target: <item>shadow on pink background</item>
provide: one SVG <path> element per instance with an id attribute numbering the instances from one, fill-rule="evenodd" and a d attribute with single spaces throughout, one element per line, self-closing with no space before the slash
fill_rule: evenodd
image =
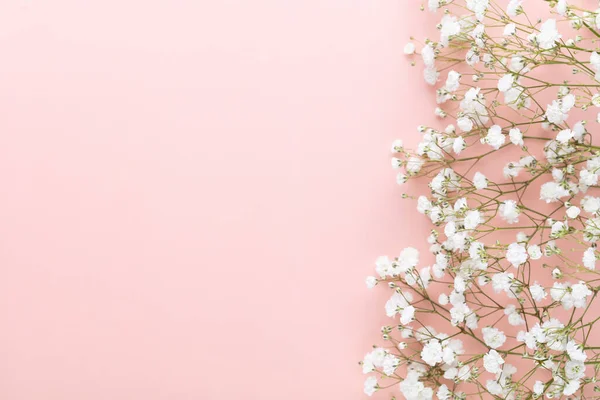
<path id="1" fill-rule="evenodd" d="M 422 246 L 429 227 L 410 202 L 402 200 L 389 161 L 389 145 L 397 136 L 416 144 L 416 125 L 432 120 L 433 98 L 418 70 L 410 67 L 401 50 L 410 35 L 421 36 L 425 16 L 414 2 L 385 0 L 229 1 L 22 0 L 0 2 L 0 353 L 0 400 L 176 400 L 363 399 L 363 376 L 357 363 L 379 337 L 379 326 L 389 322 L 382 309 L 389 290 L 368 291 L 363 282 L 378 254 L 396 255 L 404 245 Z"/>

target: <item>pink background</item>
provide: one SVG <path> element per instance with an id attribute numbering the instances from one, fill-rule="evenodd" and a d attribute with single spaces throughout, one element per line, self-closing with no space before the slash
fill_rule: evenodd
<path id="1" fill-rule="evenodd" d="M 421 24 L 432 19 L 418 10 L 419 3 L 394 0 L 216 1 L 194 0 L 20 0 L 0 2 L 0 345 L 0 398 L 8 400 L 363 399 L 363 376 L 357 363 L 379 337 L 379 327 L 388 321 L 382 308 L 389 290 L 368 291 L 363 283 L 379 253 L 396 254 L 404 245 L 422 246 L 429 226 L 401 196 L 389 163 L 389 145 L 397 136 L 412 144 L 417 141 L 416 125 L 432 120 L 433 98 L 421 78 L 420 68 L 412 69 L 401 50 L 410 35 L 422 36 Z"/>

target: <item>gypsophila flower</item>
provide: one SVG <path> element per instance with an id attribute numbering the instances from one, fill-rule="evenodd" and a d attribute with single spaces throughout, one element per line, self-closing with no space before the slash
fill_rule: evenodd
<path id="1" fill-rule="evenodd" d="M 516 201 L 512 200 L 507 200 L 500 205 L 499 210 L 501 216 L 507 223 L 512 224 L 518 222 L 520 213 Z"/>
<path id="2" fill-rule="evenodd" d="M 583 264 L 586 268 L 590 270 L 594 270 L 595 268 L 597 258 L 595 252 L 595 248 L 591 247 L 584 251 L 582 260 Z"/>
<path id="3" fill-rule="evenodd" d="M 502 364 L 504 364 L 504 360 L 496 350 L 491 349 L 488 353 L 484 355 L 483 359 L 485 371 L 496 374 L 502 371 Z"/>
<path id="4" fill-rule="evenodd" d="M 493 327 L 484 327 L 481 331 L 483 335 L 483 339 L 486 345 L 493 349 L 496 349 L 502 346 L 506 342 L 506 337 L 504 333 L 498 329 Z"/>
<path id="5" fill-rule="evenodd" d="M 410 55 L 414 54 L 416 49 L 414 44 L 412 43 L 407 43 L 404 47 L 403 51 L 405 55 Z"/>
<path id="6" fill-rule="evenodd" d="M 485 189 L 488 186 L 487 179 L 482 173 L 478 172 L 476 172 L 473 179 L 473 183 L 476 189 L 479 190 Z"/>
<path id="7" fill-rule="evenodd" d="M 514 35 L 516 32 L 516 26 L 514 23 L 510 23 L 506 25 L 503 31 L 503 35 L 505 36 Z"/>
<path id="8" fill-rule="evenodd" d="M 533 260 L 537 260 L 541 258 L 542 256 L 542 252 L 539 246 L 534 244 L 527 247 L 527 252 L 529 256 L 529 258 Z"/>
<path id="9" fill-rule="evenodd" d="M 527 260 L 528 256 L 525 246 L 519 243 L 513 243 L 508 246 L 506 254 L 507 260 L 511 263 L 513 267 L 517 267 L 522 264 Z"/>
<path id="10" fill-rule="evenodd" d="M 368 396 L 372 396 L 377 390 L 378 385 L 377 380 L 377 378 L 370 376 L 365 380 L 364 385 L 364 393 L 368 395 Z"/>
<path id="11" fill-rule="evenodd" d="M 521 6 L 522 0 L 509 0 L 508 5 L 506 11 L 509 16 L 514 17 L 515 17 L 521 8 Z"/>
<path id="12" fill-rule="evenodd" d="M 497 125 L 493 125 L 488 131 L 488 133 L 485 138 L 482 139 L 482 143 L 486 143 L 496 150 L 497 150 L 505 143 L 506 137 L 502 134 L 501 127 Z"/>
<path id="13" fill-rule="evenodd" d="M 543 287 L 536 282 L 535 284 L 530 286 L 529 289 L 533 299 L 536 301 L 541 301 L 547 297 L 547 293 L 545 291 Z"/>
<path id="14" fill-rule="evenodd" d="M 561 124 L 569 117 L 568 112 L 573 108 L 575 101 L 575 97 L 570 94 L 559 100 L 555 100 L 550 104 L 548 105 L 545 113 L 545 117 L 547 118 L 548 122 L 555 124 Z"/>
<path id="15" fill-rule="evenodd" d="M 509 136 L 511 143 L 518 146 L 522 146 L 524 145 L 523 136 L 521 132 L 518 128 L 511 128 L 509 132 Z"/>
<path id="16" fill-rule="evenodd" d="M 552 19 L 549 19 L 544 22 L 540 28 L 540 32 L 536 35 L 535 39 L 540 48 L 545 50 L 554 48 L 559 39 L 563 36 L 558 32 L 556 26 L 556 20 Z"/>

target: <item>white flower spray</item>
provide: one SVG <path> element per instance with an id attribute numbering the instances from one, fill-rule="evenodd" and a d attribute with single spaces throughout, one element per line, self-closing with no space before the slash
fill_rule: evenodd
<path id="1" fill-rule="evenodd" d="M 424 82 L 435 87 L 436 110 L 442 129 L 427 125 L 418 126 L 420 141 L 412 151 L 399 139 L 392 144 L 392 167 L 399 169 L 397 183 L 404 185 L 413 180 L 427 182 L 429 193 L 418 196 L 416 207 L 434 225 L 427 239 L 413 245 L 427 245 L 431 256 L 421 254 L 415 247 L 404 248 L 397 257 L 378 257 L 374 275 L 365 280 L 369 288 L 384 285 L 393 291 L 384 312 L 396 322 L 381 329 L 386 346 L 376 347 L 360 362 L 367 377 L 363 389 L 368 396 L 387 387 L 407 400 L 512 399 L 564 398 L 575 399 L 596 398 L 600 388 L 600 334 L 595 329 L 600 316 L 596 300 L 600 289 L 600 273 L 596 269 L 600 231 L 600 147 L 593 144 L 595 121 L 600 121 L 600 10 L 587 10 L 568 0 L 546 0 L 550 10 L 544 19 L 528 13 L 522 0 L 427 0 L 422 9 L 439 14 L 439 40 L 411 41 L 403 50 L 414 66 L 421 64 Z"/>

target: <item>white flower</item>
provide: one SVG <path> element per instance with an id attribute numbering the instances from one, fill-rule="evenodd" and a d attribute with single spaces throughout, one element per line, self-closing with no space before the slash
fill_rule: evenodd
<path id="1" fill-rule="evenodd" d="M 594 214 L 598 213 L 599 210 L 600 212 L 600 198 L 596 197 L 589 196 L 585 196 L 581 201 L 581 205 L 585 211 L 589 213 Z"/>
<path id="2" fill-rule="evenodd" d="M 427 67 L 433 67 L 435 62 L 435 53 L 433 47 L 429 44 L 428 44 L 422 48 L 421 52 L 421 56 L 424 63 Z"/>
<path id="3" fill-rule="evenodd" d="M 457 119 L 457 124 L 460 129 L 464 132 L 469 132 L 471 131 L 473 127 L 473 123 L 471 119 L 467 117 L 461 117 Z"/>
<path id="4" fill-rule="evenodd" d="M 593 293 L 589 288 L 585 282 L 581 281 L 580 282 L 571 286 L 571 294 L 574 300 L 574 306 L 577 308 L 582 308 L 586 306 L 586 301 L 587 297 L 593 294 Z"/>
<path id="5" fill-rule="evenodd" d="M 499 396 L 503 393 L 503 389 L 502 387 L 497 381 L 493 380 L 487 380 L 486 383 L 486 388 L 489 392 L 491 394 L 495 396 Z"/>
<path id="6" fill-rule="evenodd" d="M 415 45 L 411 42 L 410 42 L 405 45 L 403 50 L 404 54 L 409 55 L 411 55 L 415 53 Z"/>
<path id="7" fill-rule="evenodd" d="M 394 317 L 397 313 L 401 313 L 405 308 L 409 307 L 409 303 L 413 300 L 412 294 L 409 292 L 403 292 L 402 294 L 398 293 L 394 293 L 390 299 L 386 303 L 385 307 L 386 315 L 390 317 Z"/>
<path id="8" fill-rule="evenodd" d="M 460 86 L 460 82 L 461 74 L 453 70 L 448 73 L 448 74 L 445 85 L 445 89 L 449 91 L 449 92 L 453 92 L 457 90 Z"/>
<path id="9" fill-rule="evenodd" d="M 547 107 L 545 114 L 546 119 L 551 123 L 556 124 L 560 124 L 565 121 L 568 117 L 568 112 L 571 110 L 575 103 L 575 97 L 571 94 L 565 96 L 559 100 L 555 100 L 550 104 Z"/>
<path id="10" fill-rule="evenodd" d="M 373 376 L 367 377 L 364 383 L 364 393 L 368 395 L 368 396 L 372 396 L 377 390 L 378 387 L 377 378 Z"/>
<path id="11" fill-rule="evenodd" d="M 386 354 L 383 361 L 382 365 L 382 369 L 385 375 L 390 376 L 395 372 L 400 362 L 398 358 L 391 354 Z"/>
<path id="12" fill-rule="evenodd" d="M 425 196 L 419 196 L 417 203 L 417 211 L 422 214 L 426 213 L 427 211 L 431 210 L 432 206 L 432 204 L 430 200 Z"/>
<path id="13" fill-rule="evenodd" d="M 366 354 L 363 360 L 362 367 L 363 365 L 363 373 L 366 374 L 373 371 L 377 368 L 382 367 L 385 357 L 387 353 L 384 349 L 379 347 L 370 352 Z"/>
<path id="14" fill-rule="evenodd" d="M 505 74 L 499 80 L 497 86 L 499 91 L 501 92 L 505 92 L 509 90 L 512 86 L 514 82 L 514 75 L 512 74 Z"/>
<path id="15" fill-rule="evenodd" d="M 556 27 L 556 20 L 552 19 L 548 19 L 542 24 L 540 28 L 540 32 L 536 36 L 536 41 L 541 49 L 545 49 L 545 50 L 554 48 L 556 46 L 556 42 L 562 37 L 559 33 Z"/>
<path id="16" fill-rule="evenodd" d="M 505 26 L 503 33 L 504 36 L 508 36 L 513 35 L 516 33 L 516 26 L 514 23 L 510 23 Z"/>
<path id="17" fill-rule="evenodd" d="M 525 67 L 525 63 L 523 58 L 519 56 L 513 56 L 510 61 L 510 63 L 509 67 L 510 71 L 517 73 L 523 73 L 528 72 L 526 68 Z"/>
<path id="18" fill-rule="evenodd" d="M 552 224 L 551 228 L 550 237 L 554 239 L 556 239 L 565 236 L 568 232 L 568 226 L 564 223 L 560 221 L 557 221 Z"/>
<path id="19" fill-rule="evenodd" d="M 554 301 L 560 301 L 563 307 L 568 310 L 574 307 L 577 308 L 584 308 L 586 305 L 587 297 L 591 295 L 592 292 L 583 281 L 576 284 L 569 286 L 569 284 L 554 282 L 553 286 L 550 290 L 550 295 Z"/>
<path id="20" fill-rule="evenodd" d="M 508 247 L 506 254 L 507 259 L 516 269 L 520 265 L 526 262 L 528 255 L 524 245 L 517 243 L 511 243 Z"/>
<path id="21" fill-rule="evenodd" d="M 525 321 L 521 315 L 521 314 L 516 308 L 516 306 L 511 304 L 507 306 L 504 310 L 504 314 L 508 317 L 508 321 L 510 325 L 515 326 L 521 325 L 525 323 Z"/>
<path id="22" fill-rule="evenodd" d="M 441 0 L 428 0 L 428 9 L 432 12 L 436 12 L 439 8 L 441 4 Z"/>
<path id="23" fill-rule="evenodd" d="M 407 182 L 408 178 L 403 172 L 399 172 L 396 177 L 396 180 L 397 184 L 401 185 Z"/>
<path id="24" fill-rule="evenodd" d="M 488 133 L 485 138 L 481 139 L 482 143 L 487 143 L 497 151 L 505 142 L 506 138 L 502 133 L 501 127 L 497 125 L 493 125 L 493 126 L 489 128 Z"/>
<path id="25" fill-rule="evenodd" d="M 574 219 L 578 217 L 581 211 L 578 207 L 574 206 L 570 206 L 572 207 L 567 208 L 566 213 L 567 217 L 571 219 Z"/>
<path id="26" fill-rule="evenodd" d="M 595 268 L 597 258 L 596 257 L 595 252 L 595 248 L 591 247 L 583 252 L 583 256 L 582 261 L 585 267 L 586 268 L 590 270 L 594 270 Z"/>
<path id="27" fill-rule="evenodd" d="M 379 256 L 375 262 L 376 266 L 376 271 L 382 278 L 387 276 L 391 276 L 392 272 L 393 274 L 393 269 L 392 264 L 390 260 L 387 256 Z"/>
<path id="28" fill-rule="evenodd" d="M 554 268 L 552 272 L 552 275 L 554 279 L 558 279 L 562 278 L 562 273 L 559 268 Z"/>
<path id="29" fill-rule="evenodd" d="M 428 365 L 433 366 L 442 361 L 442 346 L 438 340 L 432 339 L 426 344 L 424 346 L 421 352 L 421 357 Z"/>
<path id="30" fill-rule="evenodd" d="M 567 143 L 568 141 L 574 137 L 574 136 L 573 132 L 569 129 L 564 129 L 566 130 L 562 130 L 557 134 L 556 139 L 559 142 L 563 144 Z"/>
<path id="31" fill-rule="evenodd" d="M 407 160 L 406 165 L 406 171 L 407 171 L 409 175 L 414 175 L 418 173 L 421 169 L 424 164 L 424 160 L 419 157 L 412 156 Z"/>
<path id="32" fill-rule="evenodd" d="M 507 14 L 512 17 L 516 16 L 521 7 L 522 0 L 510 0 L 507 6 Z"/>
<path id="33" fill-rule="evenodd" d="M 477 210 L 471 210 L 466 213 L 465 217 L 464 222 L 465 229 L 469 230 L 473 230 L 474 229 L 482 222 L 481 213 Z"/>
<path id="34" fill-rule="evenodd" d="M 546 201 L 546 203 L 557 202 L 560 198 L 568 196 L 569 194 L 568 190 L 567 190 L 558 183 L 554 182 L 547 182 L 541 186 L 540 193 L 540 199 Z"/>
<path id="35" fill-rule="evenodd" d="M 449 301 L 449 297 L 445 294 L 443 293 L 439 295 L 438 299 L 438 303 L 441 305 L 447 305 Z"/>
<path id="36" fill-rule="evenodd" d="M 441 26 L 440 30 L 441 38 L 440 42 L 442 46 L 447 46 L 450 38 L 460 33 L 461 28 L 460 24 L 455 16 L 448 15 L 444 15 L 441 22 Z"/>
<path id="37" fill-rule="evenodd" d="M 373 276 L 368 276 L 365 281 L 367 286 L 367 288 L 372 289 L 377 283 L 377 278 Z"/>
<path id="38" fill-rule="evenodd" d="M 414 319 L 415 309 L 416 308 L 411 305 L 410 305 L 406 307 L 401 311 L 401 316 L 400 321 L 402 325 L 406 325 L 413 321 Z"/>
<path id="39" fill-rule="evenodd" d="M 566 348 L 567 353 L 572 361 L 578 362 L 582 363 L 586 361 L 587 356 L 581 345 L 577 343 L 573 340 L 569 340 L 567 343 Z"/>
<path id="40" fill-rule="evenodd" d="M 517 206 L 516 201 L 512 200 L 506 200 L 501 204 L 499 208 L 499 212 L 502 218 L 510 224 L 518 222 L 520 212 Z"/>
<path id="41" fill-rule="evenodd" d="M 487 188 L 488 186 L 487 178 L 481 173 L 480 172 L 476 172 L 473 179 L 473 183 L 476 188 L 476 189 L 481 190 Z"/>
<path id="42" fill-rule="evenodd" d="M 580 172 L 580 184 L 587 186 L 595 186 L 598 182 L 598 175 L 589 171 L 586 169 L 582 169 Z"/>
<path id="43" fill-rule="evenodd" d="M 391 153 L 397 153 L 403 150 L 404 144 L 403 146 L 403 141 L 400 139 L 396 139 L 392 144 L 391 149 Z M 393 168 L 395 166 L 394 163 L 392 164 Z"/>
<path id="44" fill-rule="evenodd" d="M 562 16 L 566 16 L 567 8 L 568 5 L 567 4 L 566 0 L 559 0 L 557 4 L 556 5 L 556 10 L 558 14 Z"/>
<path id="45" fill-rule="evenodd" d="M 539 246 L 534 244 L 535 245 L 531 245 L 527 248 L 527 252 L 529 256 L 532 260 L 536 260 L 541 258 L 542 257 L 542 253 L 540 248 Z"/>
<path id="46" fill-rule="evenodd" d="M 476 17 L 479 21 L 483 20 L 484 16 L 489 4 L 489 0 L 466 0 L 466 4 L 468 9 L 473 12 L 474 12 Z"/>
<path id="47" fill-rule="evenodd" d="M 498 329 L 493 327 L 484 327 L 482 329 L 483 339 L 486 345 L 492 349 L 496 349 L 502 346 L 506 342 L 506 337 L 504 333 Z"/>
<path id="48" fill-rule="evenodd" d="M 431 85 L 435 85 L 439 78 L 440 74 L 435 67 L 428 67 L 423 70 L 423 77 L 427 83 Z"/>
<path id="49" fill-rule="evenodd" d="M 450 400 L 452 395 L 451 391 L 448 388 L 445 384 L 442 384 L 438 389 L 438 390 L 436 394 L 439 400 Z"/>
<path id="50" fill-rule="evenodd" d="M 536 301 L 540 301 L 546 298 L 547 294 L 542 286 L 540 285 L 537 282 L 535 283 L 529 287 L 529 290 L 531 294 L 533 299 Z"/>
<path id="51" fill-rule="evenodd" d="M 416 248 L 408 247 L 403 249 L 400 254 L 398 258 L 399 267 L 401 272 L 405 272 L 410 269 L 415 267 L 419 261 L 419 252 Z"/>
<path id="52" fill-rule="evenodd" d="M 433 389 L 426 387 L 423 383 L 419 381 L 420 373 L 415 370 L 410 370 L 407 374 L 404 380 L 401 382 L 399 386 L 402 393 L 407 400 L 431 400 L 433 397 Z"/>
<path id="53" fill-rule="evenodd" d="M 502 371 L 502 364 L 504 364 L 504 360 L 497 351 L 492 349 L 488 353 L 484 355 L 483 360 L 485 371 L 496 374 Z"/>
<path id="54" fill-rule="evenodd" d="M 453 308 L 450 310 L 451 320 L 452 324 L 456 326 L 456 325 L 463 322 L 467 316 L 467 315 L 471 314 L 471 311 L 468 306 L 464 303 L 459 303 L 457 304 L 453 304 Z"/>
<path id="55" fill-rule="evenodd" d="M 540 382 L 539 380 L 535 382 L 533 386 L 533 391 L 535 395 L 539 396 L 543 393 L 545 386 L 545 385 L 541 380 Z"/>
<path id="56" fill-rule="evenodd" d="M 509 137 L 511 142 L 515 145 L 520 146 L 524 146 L 523 135 L 521 132 L 518 128 L 511 128 L 509 132 Z"/>
<path id="57" fill-rule="evenodd" d="M 425 82 L 429 84 L 430 85 L 435 85 L 438 80 L 439 76 L 439 73 L 436 68 L 432 66 L 427 66 L 429 67 L 425 68 L 423 74 Z"/>
<path id="58" fill-rule="evenodd" d="M 590 58 L 590 64 L 592 68 L 592 69 L 596 71 L 595 78 L 597 80 L 599 79 L 600 73 L 600 55 L 596 52 L 595 51 L 591 53 Z"/>
<path id="59" fill-rule="evenodd" d="M 455 139 L 453 143 L 453 150 L 457 155 L 461 153 L 466 147 L 466 143 L 463 137 L 461 136 L 460 136 L 456 138 Z"/>
<path id="60" fill-rule="evenodd" d="M 580 386 L 580 382 L 578 381 L 569 381 L 565 386 L 563 390 L 563 394 L 567 396 L 569 396 L 573 394 L 578 390 Z"/>
<path id="61" fill-rule="evenodd" d="M 501 272 L 503 273 L 497 273 L 492 276 L 492 286 L 495 292 L 498 293 L 502 291 L 509 293 L 514 277 L 512 273 Z"/>

